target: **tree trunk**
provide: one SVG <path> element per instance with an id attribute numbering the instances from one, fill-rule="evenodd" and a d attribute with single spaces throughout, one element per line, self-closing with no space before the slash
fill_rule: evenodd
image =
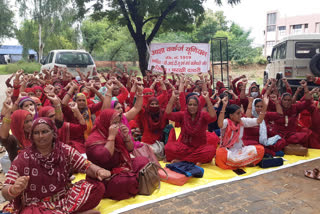
<path id="1" fill-rule="evenodd" d="M 42 41 L 42 26 L 39 22 L 39 49 L 38 54 L 39 52 L 38 61 L 39 62 L 40 62 L 42 58 L 43 54 L 43 49 L 44 49 Z"/>
<path id="2" fill-rule="evenodd" d="M 148 69 L 147 48 L 145 39 L 141 39 L 141 38 L 137 40 L 136 41 L 135 39 L 138 52 L 139 58 L 139 65 L 141 73 L 144 76 L 146 76 L 146 70 Z"/>

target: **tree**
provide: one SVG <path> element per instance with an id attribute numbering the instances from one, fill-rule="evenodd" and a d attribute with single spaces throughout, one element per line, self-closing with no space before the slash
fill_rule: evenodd
<path id="1" fill-rule="evenodd" d="M 140 69 L 144 76 L 148 65 L 147 58 L 148 47 L 160 29 L 164 32 L 170 30 L 177 30 L 190 31 L 192 30 L 192 26 L 196 21 L 200 23 L 203 19 L 204 9 L 202 4 L 205 0 L 124 0 L 107 0 L 108 4 L 107 9 L 104 9 L 103 1 L 97 1 L 93 6 L 94 12 L 92 16 L 96 19 L 100 19 L 107 16 L 109 20 L 116 21 L 122 25 L 126 25 L 135 43 L 138 52 Z M 85 3 L 91 2 L 91 0 L 76 0 L 79 10 L 79 15 L 83 17 L 87 10 L 85 7 Z M 228 0 L 228 4 L 234 4 L 240 2 L 240 0 Z M 145 28 L 147 25 L 151 25 L 151 31 L 146 32 Z M 219 4 L 221 5 L 221 0 L 214 0 Z"/>
<path id="2" fill-rule="evenodd" d="M 0 41 L 2 38 L 14 36 L 13 35 L 14 26 L 14 22 L 13 20 L 14 16 L 13 12 L 9 9 L 8 4 L 9 3 L 5 0 L 0 0 Z"/>
<path id="3" fill-rule="evenodd" d="M 57 33 L 59 26 L 62 22 L 71 21 L 70 16 L 71 18 L 73 14 L 73 10 L 69 7 L 70 3 L 70 0 L 17 0 L 17 2 L 19 7 L 20 15 L 28 19 L 33 19 L 38 26 L 38 46 L 37 51 L 38 49 L 39 62 L 43 56 L 43 52 L 45 45 L 45 41 L 47 36 Z"/>
<path id="4" fill-rule="evenodd" d="M 86 50 L 91 54 L 94 50 L 98 51 L 102 49 L 102 47 L 109 36 L 111 36 L 111 31 L 113 30 L 113 26 L 105 20 L 104 19 L 100 21 L 94 21 L 90 19 L 84 20 L 81 26 L 81 31 L 83 39 L 83 44 Z"/>
<path id="5" fill-rule="evenodd" d="M 217 31 L 227 31 L 228 29 L 228 25 L 227 27 L 228 22 L 222 11 L 218 11 L 214 13 L 212 10 L 207 10 L 205 14 L 204 19 L 200 26 L 197 27 L 193 33 L 194 35 L 194 42 L 204 43 L 208 43 L 213 36 Z"/>
<path id="6" fill-rule="evenodd" d="M 61 23 L 60 27 L 55 33 L 49 34 L 42 28 L 43 32 L 40 34 L 44 35 L 42 42 L 46 44 L 43 50 L 44 54 L 48 52 L 53 49 L 77 49 L 78 35 L 77 29 L 73 29 L 73 28 L 69 26 L 68 22 L 66 23 Z M 33 20 L 27 20 L 22 23 L 20 29 L 15 30 L 15 34 L 20 44 L 22 44 L 25 50 L 32 49 L 39 53 L 39 34 L 38 30 L 39 30 L 37 21 Z"/>

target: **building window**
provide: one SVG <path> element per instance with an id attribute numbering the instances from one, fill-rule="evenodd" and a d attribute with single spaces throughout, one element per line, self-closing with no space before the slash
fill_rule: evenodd
<path id="1" fill-rule="evenodd" d="M 286 26 L 280 26 L 278 27 L 279 33 L 279 35 L 284 36 L 282 35 L 286 35 Z"/>
<path id="2" fill-rule="evenodd" d="M 272 26 L 267 26 L 267 32 L 274 32 L 276 28 L 276 26 L 274 25 L 270 25 Z"/>
<path id="3" fill-rule="evenodd" d="M 302 24 L 298 24 L 300 25 L 292 25 L 292 32 L 291 30 L 292 34 L 294 34 L 302 33 Z"/>
<path id="4" fill-rule="evenodd" d="M 271 14 L 267 14 L 267 26 L 271 25 L 275 25 L 276 23 L 276 13 L 269 13 Z"/>
<path id="5" fill-rule="evenodd" d="M 304 28 L 308 28 L 308 24 L 306 24 L 305 23 Z"/>

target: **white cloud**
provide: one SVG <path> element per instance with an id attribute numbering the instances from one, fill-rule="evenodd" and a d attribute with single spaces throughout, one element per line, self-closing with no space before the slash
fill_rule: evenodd
<path id="1" fill-rule="evenodd" d="M 227 5 L 227 1 L 223 1 L 223 6 L 220 7 L 215 4 L 213 0 L 206 0 L 205 7 L 213 10 L 214 11 L 222 10 L 227 18 L 227 19 L 235 22 L 247 30 L 252 29 L 251 37 L 254 38 L 254 43 L 257 45 L 262 45 L 264 40 L 263 30 L 265 29 L 266 21 L 266 15 L 267 11 L 278 10 L 281 17 L 288 16 L 306 15 L 316 13 L 320 13 L 320 4 L 319 0 L 279 0 L 242 0 L 240 4 L 233 6 Z"/>

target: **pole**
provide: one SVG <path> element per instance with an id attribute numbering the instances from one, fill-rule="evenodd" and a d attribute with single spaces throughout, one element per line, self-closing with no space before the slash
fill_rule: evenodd
<path id="1" fill-rule="evenodd" d="M 229 61 L 228 58 L 229 60 L 228 55 L 228 40 L 226 37 L 226 48 L 227 62 L 227 79 L 229 79 L 229 64 L 228 66 Z M 228 83 L 228 89 L 230 89 L 229 80 L 227 81 Z"/>
<path id="2" fill-rule="evenodd" d="M 222 44 L 221 40 L 219 40 L 220 46 L 220 58 L 221 64 L 220 62 L 221 70 L 221 80 L 223 83 L 223 63 L 222 48 Z"/>

